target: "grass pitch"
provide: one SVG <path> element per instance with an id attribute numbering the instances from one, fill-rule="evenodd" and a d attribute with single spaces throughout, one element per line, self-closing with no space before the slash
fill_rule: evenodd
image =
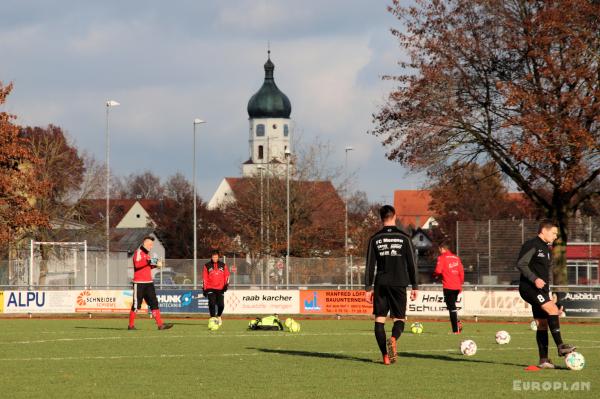
<path id="1" fill-rule="evenodd" d="M 387 398 L 396 397 L 425 398 L 476 398 L 555 397 L 600 398 L 600 325 L 562 325 L 564 341 L 577 345 L 586 360 L 585 370 L 577 372 L 564 369 L 527 372 L 523 369 L 537 360 L 535 337 L 528 324 L 465 323 L 464 335 L 448 335 L 449 323 L 423 321 L 425 332 L 418 336 L 405 331 L 399 342 L 399 358 L 397 363 L 387 367 L 382 365 L 369 320 L 301 320 L 301 333 L 246 331 L 248 321 L 224 319 L 222 328 L 215 332 L 207 331 L 207 319 L 176 319 L 172 330 L 157 331 L 153 321 L 143 318 L 137 322 L 138 331 L 126 331 L 127 319 L 0 319 L 0 398 L 212 398 Z M 478 353 L 471 358 L 459 354 L 458 347 L 462 339 L 472 339 L 478 344 Z M 500 329 L 509 331 L 512 339 L 509 345 L 497 345 L 494 340 L 495 332 Z M 564 362 L 555 355 L 555 347 L 550 336 L 550 354 L 556 364 L 564 367 Z M 590 384 L 589 390 L 576 391 L 579 383 Z M 539 390 L 531 390 L 534 382 L 540 382 Z M 389 322 L 386 329 L 389 337 L 391 326 Z"/>

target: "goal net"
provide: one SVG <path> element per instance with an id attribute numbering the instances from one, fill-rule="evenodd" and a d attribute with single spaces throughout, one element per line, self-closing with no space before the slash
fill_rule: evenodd
<path id="1" fill-rule="evenodd" d="M 26 277 L 26 281 L 19 281 L 19 283 L 24 283 L 30 287 L 45 287 L 70 288 L 78 286 L 86 287 L 88 285 L 87 266 L 87 242 L 53 242 L 35 241 L 31 240 L 28 273 L 25 277 L 21 272 L 21 278 Z"/>

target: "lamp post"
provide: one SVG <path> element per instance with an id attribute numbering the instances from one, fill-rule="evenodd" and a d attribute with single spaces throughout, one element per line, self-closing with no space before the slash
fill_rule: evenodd
<path id="1" fill-rule="evenodd" d="M 260 172 L 260 248 L 259 255 L 260 253 L 261 270 L 261 274 L 260 278 L 261 288 L 263 288 L 264 282 L 264 269 L 263 252 L 264 246 L 263 242 L 264 232 L 264 221 L 263 212 L 264 208 L 263 191 L 263 174 L 264 168 L 261 164 L 257 167 Z"/>
<path id="2" fill-rule="evenodd" d="M 348 181 L 346 181 L 346 186 L 344 191 L 345 213 L 345 231 L 344 250 L 345 256 L 346 278 L 346 287 L 348 284 L 348 185 Z M 355 149 L 348 145 L 345 149 L 345 166 L 344 170 L 346 174 L 346 179 L 349 180 L 348 165 L 348 155 L 349 151 L 353 151 Z M 352 273 L 351 269 L 349 273 Z"/>
<path id="3" fill-rule="evenodd" d="M 206 122 L 196 117 L 193 122 L 193 264 L 194 276 L 193 280 L 194 284 L 194 289 L 197 289 L 197 206 L 196 204 L 197 200 L 196 167 L 196 126 Z"/>
<path id="4" fill-rule="evenodd" d="M 107 100 L 105 104 L 106 106 L 106 266 L 107 288 L 110 283 L 109 277 L 110 255 L 110 186 L 110 147 L 109 124 L 109 111 L 111 107 L 120 106 L 119 102 L 112 100 Z"/>
<path id="5" fill-rule="evenodd" d="M 289 149 L 285 149 L 286 167 L 286 179 L 287 209 L 287 239 L 286 262 L 285 266 L 286 270 L 286 289 L 289 289 L 289 268 L 290 246 L 290 176 L 289 172 L 291 153 Z"/>

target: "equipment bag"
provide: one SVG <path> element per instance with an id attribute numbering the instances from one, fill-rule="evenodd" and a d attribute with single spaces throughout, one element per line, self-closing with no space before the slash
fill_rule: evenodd
<path id="1" fill-rule="evenodd" d="M 265 317 L 258 317 L 255 319 L 250 321 L 249 324 L 248 329 L 253 330 L 269 330 L 280 331 L 284 329 L 283 325 L 280 321 L 277 316 L 267 316 Z"/>

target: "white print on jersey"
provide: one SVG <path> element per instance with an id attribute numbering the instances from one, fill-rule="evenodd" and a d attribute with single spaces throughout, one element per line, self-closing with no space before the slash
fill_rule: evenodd
<path id="1" fill-rule="evenodd" d="M 404 241 L 402 238 L 383 238 L 375 241 L 379 256 L 400 256 L 400 251 L 403 247 Z"/>
<path id="2" fill-rule="evenodd" d="M 536 256 L 541 257 L 546 257 L 546 256 L 542 250 L 538 250 L 538 255 Z M 549 253 L 548 256 L 549 258 Z"/>

